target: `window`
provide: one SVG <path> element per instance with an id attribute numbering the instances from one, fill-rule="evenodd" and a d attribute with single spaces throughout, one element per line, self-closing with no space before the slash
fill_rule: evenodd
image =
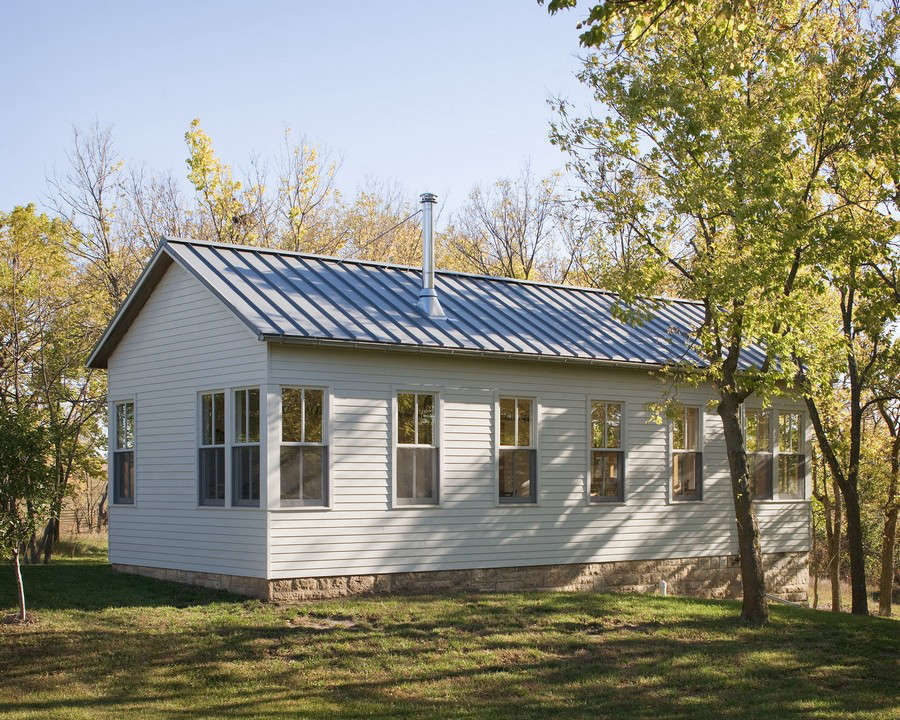
<path id="1" fill-rule="evenodd" d="M 778 443 L 778 497 L 786 499 L 803 499 L 805 495 L 805 456 L 802 452 L 801 423 L 799 413 L 778 413 L 778 431 L 777 435 Z"/>
<path id="2" fill-rule="evenodd" d="M 232 456 L 232 505 L 258 506 L 260 497 L 260 392 L 258 388 L 251 389 L 238 389 L 233 391 L 234 411 L 233 440 L 231 452 Z"/>
<path id="3" fill-rule="evenodd" d="M 328 502 L 328 471 L 327 448 L 324 427 L 324 390 L 311 388 L 287 388 L 282 388 L 282 425 L 280 455 L 280 492 L 281 504 L 285 506 L 326 506 Z"/>
<path id="4" fill-rule="evenodd" d="M 134 504 L 134 452 L 135 430 L 134 405 L 133 400 L 115 403 L 115 418 L 114 431 L 115 439 L 113 457 L 113 502 L 117 504 Z"/>
<path id="5" fill-rule="evenodd" d="M 700 410 L 696 407 L 684 407 L 673 421 L 671 426 L 672 448 L 672 499 L 676 501 L 695 500 L 702 500 L 702 454 L 700 450 L 701 441 L 700 434 Z"/>
<path id="6" fill-rule="evenodd" d="M 204 505 L 224 505 L 225 497 L 225 392 L 209 392 L 201 394 L 200 410 L 201 416 L 201 431 L 199 453 L 199 504 Z"/>
<path id="7" fill-rule="evenodd" d="M 499 401 L 499 503 L 535 503 L 537 498 L 536 489 L 536 450 L 534 442 L 534 400 L 527 398 L 501 397 Z"/>
<path id="8" fill-rule="evenodd" d="M 437 504 L 439 499 L 439 449 L 436 440 L 435 413 L 436 395 L 425 393 L 398 392 L 396 398 L 397 414 L 396 483 L 396 497 L 398 505 Z"/>
<path id="9" fill-rule="evenodd" d="M 745 439 L 751 495 L 753 499 L 771 499 L 773 490 L 773 464 L 769 413 L 761 410 L 747 409 L 745 413 Z"/>
<path id="10" fill-rule="evenodd" d="M 622 404 L 594 400 L 591 404 L 591 451 L 590 502 L 624 501 L 624 453 L 622 439 Z"/>

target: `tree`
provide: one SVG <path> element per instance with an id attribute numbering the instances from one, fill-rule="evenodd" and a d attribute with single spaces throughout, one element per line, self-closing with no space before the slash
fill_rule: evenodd
<path id="1" fill-rule="evenodd" d="M 53 471 L 47 461 L 50 448 L 48 434 L 41 424 L 38 416 L 31 410 L 18 410 L 10 406 L 0 405 L 0 550 L 11 558 L 16 583 L 19 608 L 18 618 L 21 623 L 27 621 L 24 587 L 21 574 L 20 559 L 21 548 L 33 534 L 49 504 L 52 494 Z"/>
<path id="2" fill-rule="evenodd" d="M 456 232 L 451 237 L 446 251 L 460 259 L 457 263 L 482 274 L 524 279 L 546 280 L 564 282 L 572 268 L 573 252 L 565 253 L 563 229 L 572 233 L 566 237 L 576 242 L 584 238 L 585 228 L 578 225 L 579 216 L 564 206 L 559 189 L 560 178 L 557 174 L 537 181 L 527 165 L 518 178 L 498 180 L 488 188 L 475 187 L 469 195 L 468 202 L 453 221 Z"/>
<path id="3" fill-rule="evenodd" d="M 0 347 L 0 405 L 18 413 L 31 412 L 39 417 L 52 448 L 53 489 L 48 520 L 42 536 L 29 539 L 31 560 L 36 561 L 42 555 L 47 562 L 59 533 L 59 517 L 70 477 L 96 454 L 101 434 L 99 424 L 104 406 L 105 383 L 97 373 L 84 367 L 84 362 L 105 321 L 106 298 L 102 283 L 95 283 L 96 263 L 77 268 L 70 254 L 68 242 L 72 231 L 66 222 L 37 214 L 30 204 L 0 216 L 0 321 L 12 331 Z"/>
<path id="4" fill-rule="evenodd" d="M 702 301 L 705 317 L 694 338 L 702 367 L 676 367 L 672 376 L 685 382 L 710 382 L 716 389 L 729 461 L 744 594 L 742 618 L 763 623 L 768 615 L 758 529 L 752 510 L 745 446 L 739 419 L 740 405 L 754 392 L 765 400 L 793 385 L 792 354 L 798 336 L 824 301 L 819 299 L 822 240 L 850 210 L 850 202 L 830 192 L 829 175 L 835 164 L 853 165 L 890 91 L 883 80 L 891 71 L 890 55 L 885 55 L 884 26 L 867 27 L 854 4 L 797 0 L 778 0 L 747 6 L 733 15 L 732 3 L 709 0 L 678 6 L 678 12 L 653 15 L 651 24 L 637 30 L 627 16 L 611 14 L 603 32 L 587 39 L 595 51 L 586 59 L 579 79 L 590 87 L 601 110 L 593 116 L 579 119 L 565 101 L 557 101 L 558 118 L 550 130 L 553 141 L 570 154 L 572 166 L 586 184 L 585 199 L 593 204 L 608 228 L 628 234 L 641 260 L 621 275 L 618 287 L 624 305 L 633 312 L 637 297 L 655 292 L 668 267 L 677 274 L 684 294 Z M 747 362 L 748 348 L 754 344 L 765 349 L 766 360 L 756 367 Z M 853 62 L 866 70 L 842 75 Z M 861 58 L 864 47 L 878 50 L 874 57 Z"/>
<path id="5" fill-rule="evenodd" d="M 895 554 L 898 507 L 898 494 L 900 483 L 900 400 L 894 398 L 890 400 L 881 400 L 877 403 L 878 411 L 884 421 L 891 439 L 890 448 L 890 471 L 888 487 L 883 508 L 884 520 L 880 561 L 879 594 L 879 614 L 890 618 L 892 611 L 892 595 L 895 571 Z"/>

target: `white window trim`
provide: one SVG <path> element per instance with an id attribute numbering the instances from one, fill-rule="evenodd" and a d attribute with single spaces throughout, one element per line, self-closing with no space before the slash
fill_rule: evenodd
<path id="1" fill-rule="evenodd" d="M 232 411 L 231 388 L 224 387 L 198 389 L 195 394 L 195 429 L 193 487 L 196 508 L 202 510 L 221 510 L 231 508 L 231 476 L 230 439 L 233 433 L 231 413 Z M 200 488 L 199 455 L 201 448 L 214 447 L 221 447 L 217 445 L 206 445 L 202 444 L 203 420 L 202 395 L 223 393 L 224 402 L 224 418 L 225 422 L 224 435 L 224 455 L 225 475 L 224 479 L 225 487 L 225 496 L 223 504 L 201 504 L 200 499 Z M 252 510 L 257 508 L 243 507 L 239 509 Z"/>
<path id="2" fill-rule="evenodd" d="M 441 509 L 445 504 L 444 475 L 444 395 L 442 386 L 427 384 L 392 385 L 389 406 L 390 419 L 389 426 L 389 457 L 390 465 L 388 475 L 390 486 L 390 510 Z M 398 408 L 397 395 L 400 393 L 431 394 L 435 396 L 435 411 L 437 415 L 433 424 L 434 441 L 438 449 L 438 488 L 438 503 L 399 503 L 397 495 L 397 457 L 398 435 Z"/>
<path id="3" fill-rule="evenodd" d="M 135 508 L 138 504 L 138 416 L 138 405 L 135 393 L 128 395 L 108 396 L 108 441 L 107 474 L 108 478 L 107 501 L 108 506 L 112 508 Z M 116 404 L 131 402 L 134 408 L 134 441 L 133 446 L 134 480 L 133 503 L 114 503 L 115 493 L 115 459 L 117 426 L 116 419 Z"/>
<path id="4" fill-rule="evenodd" d="M 332 391 L 330 386 L 317 383 L 308 383 L 298 382 L 281 384 L 269 387 L 274 391 L 274 415 L 270 422 L 269 429 L 273 434 L 273 457 L 278 458 L 272 468 L 277 468 L 275 475 L 277 482 L 271 495 L 269 510 L 283 512 L 320 512 L 333 510 L 334 504 L 333 460 L 331 413 Z M 282 393 L 284 389 L 298 389 L 321 390 L 323 394 L 323 444 L 326 449 L 326 497 L 323 505 L 304 505 L 282 504 L 280 477 L 280 449 L 282 444 L 296 446 L 320 446 L 320 444 L 300 442 L 282 442 L 283 411 L 282 404 Z"/>
<path id="5" fill-rule="evenodd" d="M 673 481 L 673 458 L 674 454 L 673 441 L 673 421 L 667 420 L 666 424 L 666 435 L 667 461 L 665 471 L 666 492 L 667 504 L 673 505 L 705 503 L 707 497 L 706 486 L 707 481 L 706 470 L 705 431 L 705 400 L 692 400 L 681 403 L 682 409 L 689 408 L 698 408 L 698 448 L 694 451 L 701 454 L 701 490 L 699 499 L 678 499 L 673 497 L 672 487 Z"/>
<path id="6" fill-rule="evenodd" d="M 254 510 L 262 507 L 263 497 L 263 486 L 265 473 L 264 458 L 264 428 L 266 420 L 265 407 L 265 391 L 263 386 L 259 385 L 234 386 L 227 391 L 229 397 L 226 401 L 226 412 L 231 412 L 231 417 L 226 417 L 226 429 L 230 428 L 230 435 L 226 436 L 226 453 L 228 457 L 226 464 L 226 483 L 231 484 L 230 490 L 226 489 L 227 508 Z M 232 467 L 233 463 L 233 449 L 240 447 L 259 447 L 259 497 L 257 503 L 235 504 Z M 258 390 L 259 396 L 259 417 L 258 440 L 254 442 L 238 442 L 236 438 L 236 429 L 233 416 L 235 407 L 234 398 L 236 392 Z"/>
<path id="7" fill-rule="evenodd" d="M 771 500 L 761 502 L 787 504 L 808 503 L 810 496 L 810 490 L 808 478 L 809 474 L 809 464 L 807 432 L 807 425 L 805 413 L 799 409 L 782 406 L 770 409 L 772 416 L 771 431 L 773 435 L 772 444 L 773 470 L 773 496 Z M 779 484 L 779 464 L 778 459 L 781 454 L 799 454 L 804 456 L 804 473 L 801 479 L 803 484 L 801 498 L 782 497 L 778 492 Z M 796 453 L 781 453 L 779 438 L 779 418 L 780 414 L 796 414 L 798 418 L 798 449 Z"/>
<path id="8" fill-rule="evenodd" d="M 627 480 L 629 463 L 628 458 L 628 444 L 627 429 L 628 403 L 623 400 L 608 397 L 589 394 L 586 398 L 585 414 L 586 414 L 585 434 L 586 451 L 585 455 L 584 500 L 585 504 L 591 507 L 598 507 L 619 506 L 627 504 L 628 492 Z M 625 471 L 621 480 L 623 489 L 621 498 L 617 498 L 606 500 L 592 500 L 590 492 L 592 470 L 593 454 L 594 449 L 601 450 L 621 451 L 623 455 L 623 465 Z M 620 424 L 620 448 L 593 448 L 592 409 L 594 401 L 609 404 L 617 404 L 621 405 Z"/>
<path id="9" fill-rule="evenodd" d="M 542 434 L 542 406 L 541 397 L 532 393 L 513 390 L 499 389 L 494 392 L 492 425 L 493 429 L 493 495 L 495 507 L 512 508 L 533 508 L 542 506 L 542 484 L 541 480 L 542 454 L 540 439 Z M 527 448 L 522 447 L 518 449 L 531 449 L 535 451 L 535 502 L 501 502 L 499 494 L 500 481 L 499 477 L 500 427 L 500 398 L 528 399 L 532 401 L 533 418 L 532 429 L 532 446 Z"/>

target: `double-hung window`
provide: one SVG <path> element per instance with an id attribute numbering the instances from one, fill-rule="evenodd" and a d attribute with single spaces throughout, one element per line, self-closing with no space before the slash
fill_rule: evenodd
<path id="1" fill-rule="evenodd" d="M 114 432 L 115 438 L 113 456 L 113 503 L 118 504 L 134 504 L 134 450 L 135 430 L 134 407 L 133 401 L 115 402 L 115 417 Z"/>
<path id="2" fill-rule="evenodd" d="M 436 395 L 427 393 L 398 392 L 396 398 L 397 415 L 396 419 L 397 435 L 396 460 L 396 498 L 398 505 L 439 504 L 439 449 L 436 437 Z"/>
<path id="3" fill-rule="evenodd" d="M 281 392 L 282 420 L 280 455 L 280 497 L 282 506 L 328 506 L 328 448 L 325 433 L 325 394 L 323 389 L 300 387 L 284 387 Z"/>
<path id="4" fill-rule="evenodd" d="M 622 403 L 591 401 L 591 455 L 590 502 L 624 501 L 624 452 L 622 440 Z"/>
<path id="5" fill-rule="evenodd" d="M 751 497 L 758 500 L 765 499 L 771 499 L 773 495 L 773 464 L 770 421 L 770 412 L 756 409 L 746 409 L 744 414 L 745 422 L 745 444 L 750 482 Z"/>
<path id="6" fill-rule="evenodd" d="M 699 407 L 683 407 L 671 423 L 672 462 L 671 475 L 671 499 L 677 501 L 702 500 L 702 464 L 700 411 Z"/>
<path id="7" fill-rule="evenodd" d="M 233 390 L 233 406 L 234 416 L 232 453 L 232 505 L 258 506 L 260 498 L 260 390 L 256 388 Z"/>
<path id="8" fill-rule="evenodd" d="M 799 413 L 789 412 L 778 413 L 777 449 L 778 453 L 778 497 L 786 499 L 803 499 L 805 495 L 805 456 L 802 450 L 802 438 L 801 417 Z"/>
<path id="9" fill-rule="evenodd" d="M 201 430 L 198 454 L 199 468 L 199 504 L 204 505 L 225 505 L 225 392 L 203 392 L 200 397 Z"/>
<path id="10" fill-rule="evenodd" d="M 535 402 L 532 398 L 509 397 L 499 397 L 499 450 L 498 454 L 499 478 L 499 503 L 535 503 L 537 499 L 537 453 L 535 443 Z"/>

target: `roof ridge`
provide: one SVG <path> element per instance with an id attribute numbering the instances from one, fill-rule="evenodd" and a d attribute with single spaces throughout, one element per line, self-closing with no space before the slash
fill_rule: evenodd
<path id="1" fill-rule="evenodd" d="M 355 258 L 345 258 L 320 254 L 286 250 L 264 246 L 256 246 L 172 237 L 163 237 L 161 244 L 172 243 L 265 253 L 269 254 L 290 256 L 344 264 L 351 264 L 417 272 L 421 272 L 422 267 Z M 506 277 L 435 268 L 435 274 L 440 275 L 449 275 L 489 281 L 560 289 L 620 297 L 620 294 L 606 289 Z M 702 301 L 685 298 L 658 295 L 640 296 L 640 299 L 695 305 L 700 305 Z"/>

